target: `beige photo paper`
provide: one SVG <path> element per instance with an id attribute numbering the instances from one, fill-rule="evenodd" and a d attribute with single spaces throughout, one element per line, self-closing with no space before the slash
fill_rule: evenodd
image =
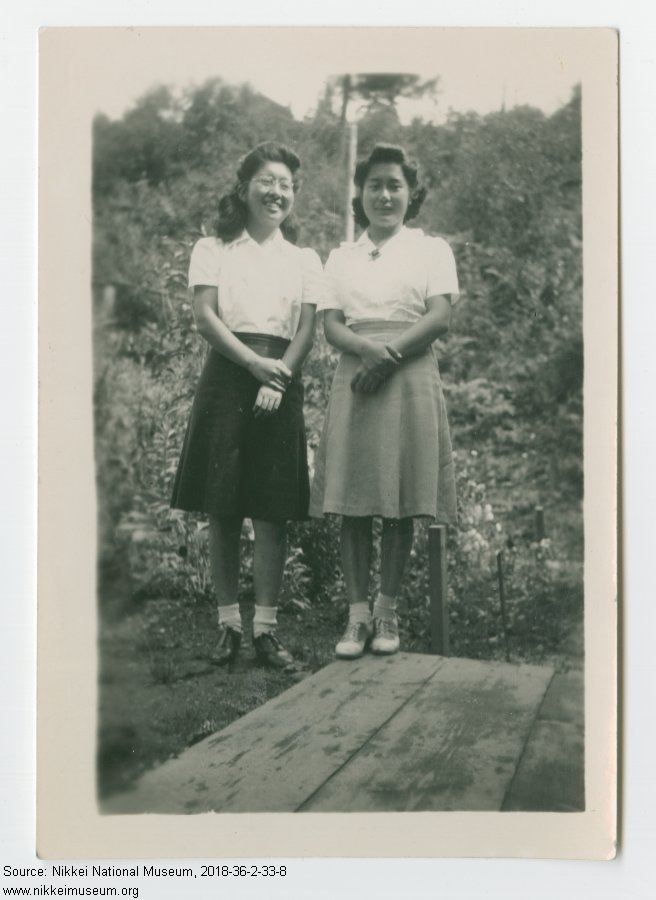
<path id="1" fill-rule="evenodd" d="M 615 856 L 617 825 L 617 615 L 618 35 L 609 28 L 43 28 L 39 42 L 39 384 L 37 853 L 47 859 L 378 857 L 501 857 L 604 860 Z M 456 465 L 482 473 L 482 433 L 466 423 L 467 411 L 513 429 L 528 406 L 546 450 L 528 444 L 516 461 L 520 468 L 545 455 L 545 477 L 564 497 L 569 479 L 583 481 L 582 499 L 561 512 L 541 505 L 539 494 L 526 484 L 522 525 L 538 536 L 509 535 L 481 607 L 451 609 L 451 652 L 412 643 L 412 604 L 399 655 L 337 662 L 314 647 L 312 603 L 287 614 L 306 664 L 303 678 L 257 682 L 259 693 L 224 726 L 213 723 L 211 690 L 224 703 L 249 669 L 208 671 L 192 646 L 184 665 L 158 639 L 148 615 L 199 616 L 206 605 L 150 580 L 139 596 L 105 610 L 98 596 L 103 541 L 128 534 L 133 560 L 151 552 L 154 570 L 190 574 L 190 559 L 156 543 L 126 487 L 142 477 L 165 524 L 173 472 L 145 472 L 161 430 L 144 404 L 162 402 L 184 329 L 155 333 L 181 316 L 189 262 L 182 239 L 167 233 L 177 214 L 169 197 L 217 197 L 231 185 L 202 182 L 195 160 L 221 140 L 220 178 L 235 171 L 238 156 L 277 133 L 286 115 L 291 146 L 316 146 L 314 175 L 344 188 L 332 203 L 314 201 L 322 189 L 306 162 L 298 204 L 301 231 L 322 259 L 341 241 L 350 141 L 360 157 L 378 138 L 403 134 L 461 194 L 442 198 L 444 214 L 431 202 L 441 185 L 432 183 L 420 225 L 443 234 L 456 250 L 461 295 L 444 355 L 445 394 L 454 433 L 472 438 L 454 442 Z M 466 582 L 471 540 L 514 511 L 519 496 L 495 482 L 497 504 L 459 492 L 466 515 L 478 516 L 468 539 L 462 530 L 447 566 L 455 593 Z M 151 701 L 156 694 L 175 707 L 187 739 L 166 759 L 151 751 L 139 773 L 128 757 L 162 723 Z M 582 294 L 583 373 L 578 418 L 569 388 L 581 318 L 562 316 L 560 289 Z M 544 380 L 513 393 L 495 385 L 495 344 L 528 372 L 545 372 Z M 522 359 L 503 328 L 558 333 L 540 359 Z M 571 474 L 548 429 L 582 434 L 582 472 Z M 570 261 L 580 254 L 579 281 L 565 279 L 555 252 L 540 269 L 529 241 L 540 239 Z M 111 256 L 120 244 L 152 266 L 135 285 Z M 549 172 L 505 166 L 515 152 L 518 159 L 549 159 L 560 206 L 546 196 Z M 106 701 L 119 681 L 137 708 L 130 723 Z M 545 637 L 525 625 L 515 606 L 521 581 Z M 582 566 L 558 556 L 558 534 L 577 533 Z M 524 173 L 534 174 L 548 221 L 521 218 L 537 202 Z M 571 153 L 572 121 L 580 97 L 581 157 Z M 579 630 L 570 626 L 577 576 L 583 585 Z M 527 299 L 526 322 L 503 317 L 520 294 Z M 198 565 L 193 589 L 212 593 L 207 566 Z M 221 112 L 201 143 L 204 103 Z M 497 614 L 504 573 L 511 627 Z M 187 251 L 200 233 L 200 211 L 185 233 Z M 483 341 L 482 316 L 495 314 L 498 329 Z M 120 364 L 112 357 L 114 326 L 122 328 Z M 154 369 L 147 344 L 172 361 Z M 410 569 L 424 586 L 429 578 L 414 555 Z M 478 372 L 472 339 L 491 366 Z M 288 579 L 308 570 L 296 561 L 288 564 Z M 164 157 L 175 161 L 163 176 L 156 168 Z M 503 231 L 497 246 L 479 236 Z M 514 440 L 498 429 L 485 440 Z M 582 240 L 571 227 L 582 219 Z"/>

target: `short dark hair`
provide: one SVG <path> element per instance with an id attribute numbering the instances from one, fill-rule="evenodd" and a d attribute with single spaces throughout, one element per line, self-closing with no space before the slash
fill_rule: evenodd
<path id="1" fill-rule="evenodd" d="M 355 220 L 358 225 L 363 228 L 368 227 L 369 221 L 364 211 L 360 195 L 372 167 L 379 163 L 394 163 L 400 166 L 410 189 L 410 198 L 404 221 L 414 218 L 419 212 L 427 193 L 427 189 L 418 182 L 418 164 L 410 159 L 402 147 L 395 145 L 383 143 L 377 143 L 367 158 L 359 161 L 356 166 L 354 177 L 354 183 L 360 193 L 351 201 Z"/>
<path id="2" fill-rule="evenodd" d="M 245 228 L 247 220 L 247 206 L 240 194 L 241 188 L 250 181 L 267 162 L 282 162 L 290 171 L 295 192 L 299 183 L 297 175 L 301 167 L 301 162 L 298 156 L 285 145 L 274 142 L 265 142 L 256 146 L 239 160 L 237 171 L 237 184 L 219 200 L 216 230 L 218 237 L 225 241 L 230 241 L 239 236 Z M 295 244 L 297 237 L 297 226 L 291 217 L 287 217 L 280 226 L 281 231 L 287 240 Z"/>

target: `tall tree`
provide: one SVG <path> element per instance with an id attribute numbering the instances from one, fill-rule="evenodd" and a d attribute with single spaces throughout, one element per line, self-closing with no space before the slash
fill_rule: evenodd
<path id="1" fill-rule="evenodd" d="M 418 99 L 427 95 L 436 95 L 439 78 L 423 80 L 417 75 L 406 73 L 360 73 L 358 74 L 344 74 L 333 79 L 333 83 L 340 93 L 340 117 L 342 122 L 346 121 L 350 102 L 360 100 L 360 106 L 366 109 L 375 109 L 383 107 L 395 107 L 399 99 Z"/>
<path id="2" fill-rule="evenodd" d="M 107 189 L 115 177 L 122 177 L 129 181 L 145 180 L 152 185 L 156 185 L 167 179 L 181 162 L 182 136 L 181 119 L 182 113 L 179 102 L 167 87 L 161 86 L 148 92 L 120 121 L 112 122 L 104 116 L 98 116 L 94 122 L 94 187 L 98 192 Z"/>

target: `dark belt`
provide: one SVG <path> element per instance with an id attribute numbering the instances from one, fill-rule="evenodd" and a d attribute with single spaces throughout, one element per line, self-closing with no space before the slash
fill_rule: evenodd
<path id="1" fill-rule="evenodd" d="M 260 356 L 268 358 L 274 358 L 278 359 L 282 357 L 290 343 L 288 339 L 272 335 L 255 333 L 233 332 L 234 336 Z"/>

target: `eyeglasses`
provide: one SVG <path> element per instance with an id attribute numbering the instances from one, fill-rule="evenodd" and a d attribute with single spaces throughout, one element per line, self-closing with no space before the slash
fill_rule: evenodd
<path id="1" fill-rule="evenodd" d="M 256 177 L 252 180 L 262 187 L 268 189 L 274 189 L 277 185 L 282 194 L 289 194 L 293 192 L 294 188 L 293 182 L 285 178 L 277 178 L 271 175 L 272 176 L 262 176 Z"/>

